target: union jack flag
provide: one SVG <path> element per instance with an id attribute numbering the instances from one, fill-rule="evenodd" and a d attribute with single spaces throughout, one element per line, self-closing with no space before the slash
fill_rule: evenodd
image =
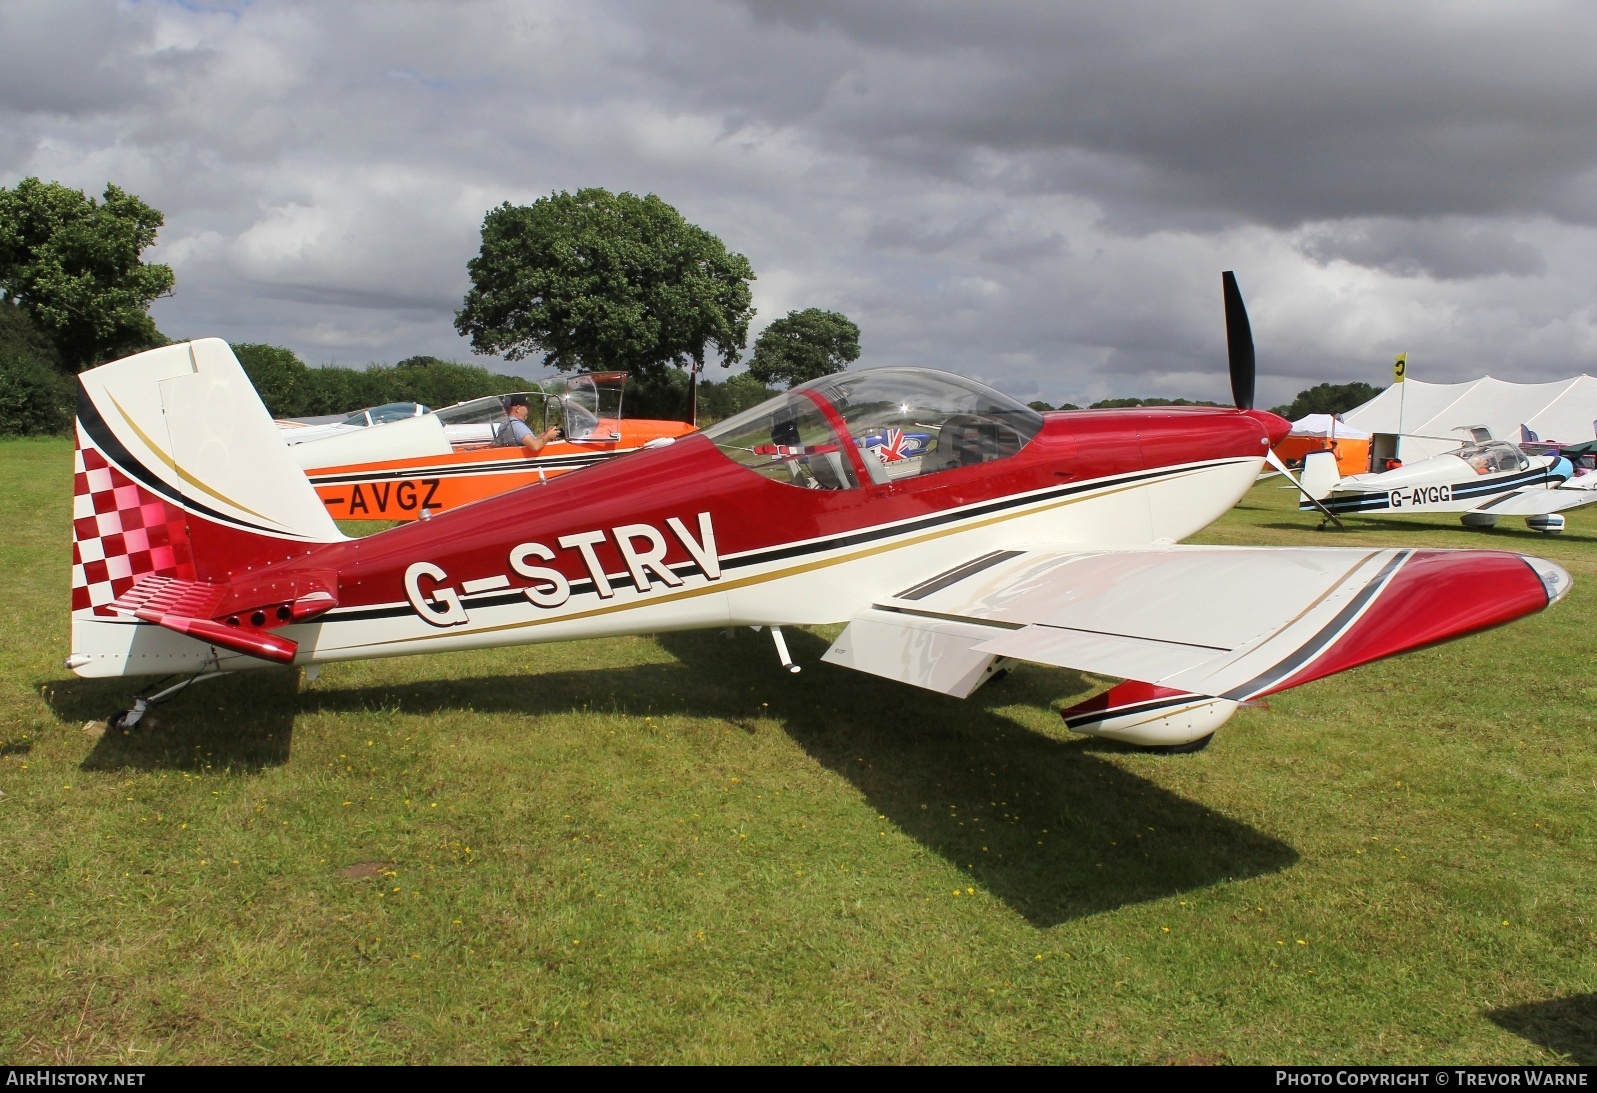
<path id="1" fill-rule="evenodd" d="M 905 459 L 909 455 L 906 451 L 906 439 L 902 430 L 897 428 L 888 428 L 884 438 L 877 446 L 885 462 L 891 463 Z"/>

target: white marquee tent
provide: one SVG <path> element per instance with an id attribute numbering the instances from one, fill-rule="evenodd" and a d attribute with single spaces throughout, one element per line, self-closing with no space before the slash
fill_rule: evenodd
<path id="1" fill-rule="evenodd" d="M 1374 399 L 1342 415 L 1346 425 L 1372 433 L 1402 433 L 1405 459 L 1425 454 L 1435 454 L 1468 439 L 1468 427 L 1486 425 L 1496 438 L 1518 440 L 1522 424 L 1546 441 L 1576 443 L 1592 440 L 1597 431 L 1597 378 L 1583 374 L 1570 380 L 1536 384 L 1519 384 L 1487 377 L 1471 382 L 1452 384 L 1429 383 L 1411 378 L 1387 388 Z M 1431 438 L 1447 442 L 1441 445 L 1410 443 L 1409 438 Z"/>
<path id="2" fill-rule="evenodd" d="M 1329 414 L 1312 413 L 1292 422 L 1291 436 L 1299 436 L 1356 440 L 1369 440 L 1371 435 L 1369 432 L 1356 428 Z"/>

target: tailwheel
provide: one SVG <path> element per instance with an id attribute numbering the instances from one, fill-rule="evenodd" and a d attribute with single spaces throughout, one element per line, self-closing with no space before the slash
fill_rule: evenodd
<path id="1" fill-rule="evenodd" d="M 143 697 L 135 700 L 135 705 L 131 708 L 120 710 L 108 716 L 105 722 L 107 732 L 122 732 L 129 731 L 136 727 L 142 719 L 148 707 L 148 703 Z"/>
<path id="2" fill-rule="evenodd" d="M 152 694 L 136 696 L 132 707 L 117 711 L 105 718 L 106 732 L 128 732 L 137 727 L 150 707 L 168 701 L 202 679 L 217 678 L 226 673 L 216 669 L 216 663 L 214 659 L 189 678 Z M 167 676 L 163 683 L 173 677 Z"/>

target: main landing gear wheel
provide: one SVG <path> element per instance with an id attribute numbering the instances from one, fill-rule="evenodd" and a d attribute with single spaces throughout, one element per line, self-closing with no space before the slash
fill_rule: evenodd
<path id="1" fill-rule="evenodd" d="M 1189 754 L 1203 751 L 1214 739 L 1215 733 L 1211 733 L 1198 739 L 1181 744 L 1156 746 L 1146 746 L 1145 750 L 1152 753 L 1161 754 Z"/>

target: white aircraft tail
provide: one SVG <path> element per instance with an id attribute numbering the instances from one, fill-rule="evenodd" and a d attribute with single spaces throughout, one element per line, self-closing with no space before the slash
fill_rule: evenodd
<path id="1" fill-rule="evenodd" d="M 1305 456 L 1303 469 L 1300 479 L 1303 490 L 1315 500 L 1322 500 L 1332 492 L 1341 477 L 1335 454 L 1329 450 L 1311 451 Z"/>
<path id="2" fill-rule="evenodd" d="M 80 374 L 74 477 L 72 572 L 72 668 L 82 675 L 117 675 L 193 670 L 214 652 L 197 640 L 135 620 L 131 610 L 112 606 L 144 578 L 162 578 L 170 595 L 204 600 L 251 570 L 344 538 L 295 462 L 227 343 L 216 338 L 158 348 Z"/>

